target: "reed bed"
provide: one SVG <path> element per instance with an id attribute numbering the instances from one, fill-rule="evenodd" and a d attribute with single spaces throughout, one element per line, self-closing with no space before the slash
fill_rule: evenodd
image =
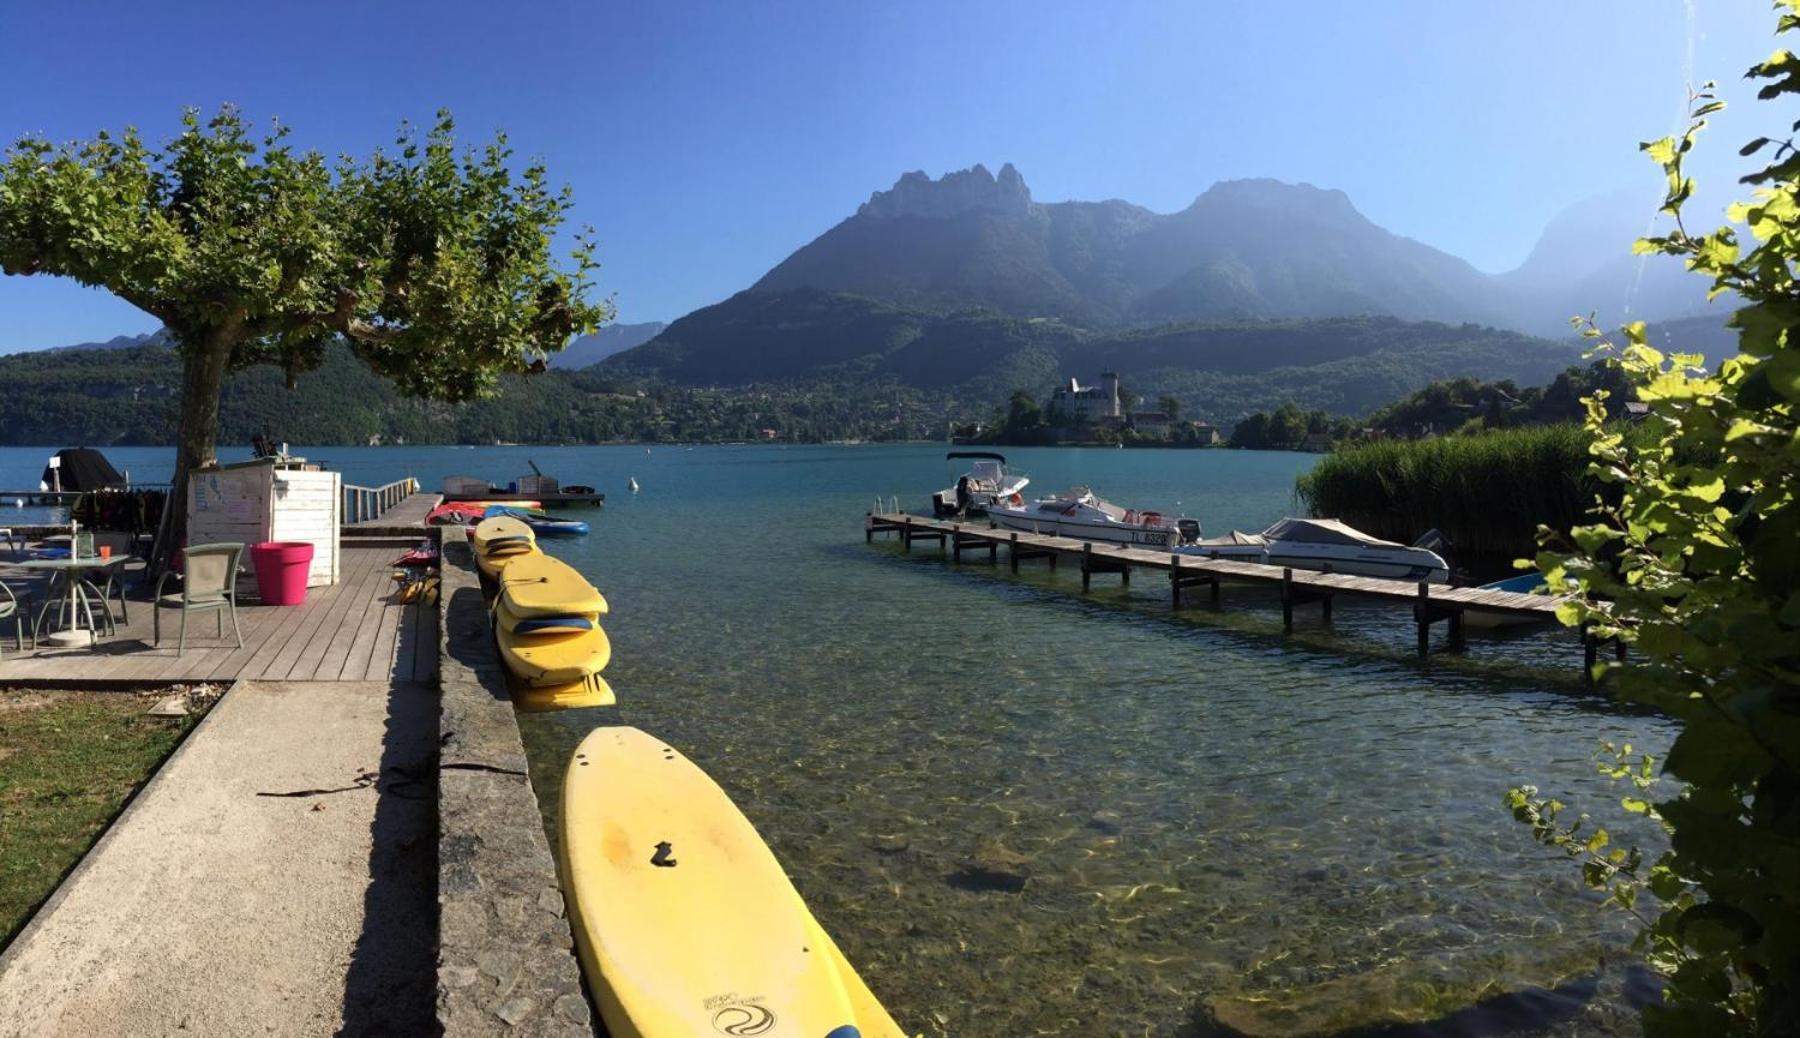
<path id="1" fill-rule="evenodd" d="M 1577 424 L 1557 424 L 1413 441 L 1378 441 L 1347 446 L 1329 455 L 1297 481 L 1296 492 L 1312 516 L 1337 518 L 1385 539 L 1408 543 L 1435 527 L 1452 541 L 1452 565 L 1492 570 L 1512 559 L 1536 555 L 1535 532 L 1540 523 L 1563 531 L 1585 520 L 1595 492 L 1586 474 L 1588 434 Z"/>

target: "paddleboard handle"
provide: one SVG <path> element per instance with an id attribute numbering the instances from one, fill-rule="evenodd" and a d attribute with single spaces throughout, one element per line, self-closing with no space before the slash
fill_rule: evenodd
<path id="1" fill-rule="evenodd" d="M 674 867 L 679 863 L 672 856 L 672 844 L 667 841 L 657 843 L 655 853 L 650 861 L 652 865 L 658 867 Z"/>

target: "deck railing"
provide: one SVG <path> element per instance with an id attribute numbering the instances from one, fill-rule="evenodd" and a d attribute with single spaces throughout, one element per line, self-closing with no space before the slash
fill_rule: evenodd
<path id="1" fill-rule="evenodd" d="M 419 490 L 417 478 L 407 477 L 377 488 L 371 488 L 347 484 L 343 484 L 343 524 L 349 524 L 372 521 L 378 519 L 390 509 Z"/>

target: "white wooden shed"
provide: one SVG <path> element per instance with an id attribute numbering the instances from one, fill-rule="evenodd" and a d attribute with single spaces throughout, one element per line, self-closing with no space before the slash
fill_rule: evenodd
<path id="1" fill-rule="evenodd" d="M 342 475 L 298 460 L 258 459 L 191 472 L 189 482 L 188 505 L 188 543 L 242 542 L 247 545 L 266 541 L 307 542 L 315 545 L 307 587 L 332 586 L 338 580 Z M 255 575 L 246 550 L 238 586 L 241 593 L 256 593 Z"/>

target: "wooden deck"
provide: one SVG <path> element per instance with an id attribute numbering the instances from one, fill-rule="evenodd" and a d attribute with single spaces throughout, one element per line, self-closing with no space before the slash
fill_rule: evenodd
<path id="1" fill-rule="evenodd" d="M 378 528 L 412 526 L 423 527 L 428 514 L 445 500 L 442 495 L 429 493 L 413 493 L 383 513 L 379 517 L 359 523 L 347 523 L 343 528 L 346 534 L 353 534 L 360 528 Z"/>
<path id="2" fill-rule="evenodd" d="M 189 618 L 186 650 L 178 655 L 174 644 L 181 617 L 178 609 L 163 609 L 161 646 L 152 646 L 152 607 L 134 572 L 128 594 L 129 621 L 91 647 L 59 648 L 45 646 L 17 654 L 9 624 L 0 633 L 0 683 L 51 682 L 226 681 L 242 678 L 267 680 L 435 682 L 437 658 L 437 609 L 396 600 L 391 562 L 409 546 L 403 541 L 360 544 L 346 537 L 337 585 L 311 589 L 303 606 L 276 607 L 247 603 L 237 608 L 244 646 L 237 649 L 227 617 L 225 638 L 217 637 L 214 615 L 198 614 Z M 23 598 L 27 590 L 41 594 L 45 576 L 0 563 L 0 578 Z"/>

